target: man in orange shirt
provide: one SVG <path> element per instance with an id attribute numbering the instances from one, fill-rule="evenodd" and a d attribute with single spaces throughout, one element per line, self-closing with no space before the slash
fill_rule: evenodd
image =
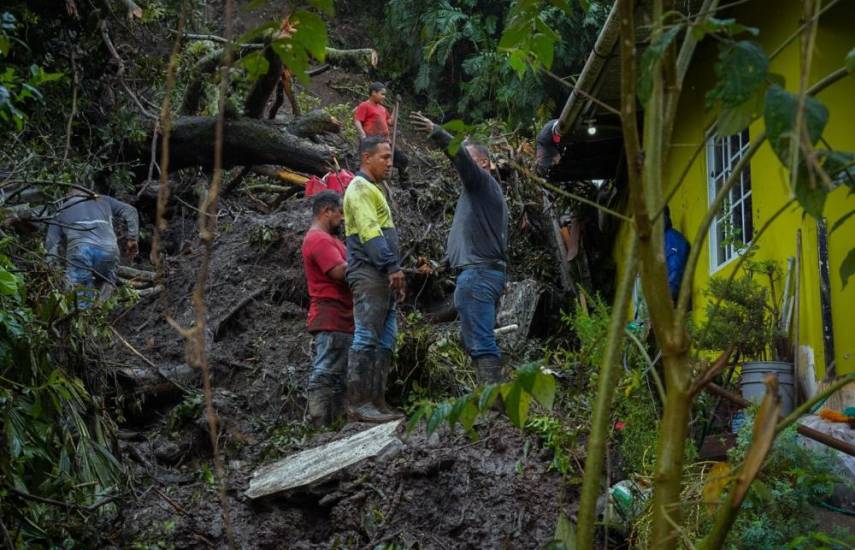
<path id="1" fill-rule="evenodd" d="M 372 82 L 369 87 L 369 98 L 358 105 L 354 113 L 354 121 L 361 140 L 371 136 L 378 136 L 391 139 L 391 127 L 394 123 L 397 113 L 390 114 L 383 104 L 386 94 L 386 88 L 381 82 Z M 394 152 L 393 165 L 398 171 L 400 181 L 407 181 L 407 173 L 408 159 L 397 146 Z"/>

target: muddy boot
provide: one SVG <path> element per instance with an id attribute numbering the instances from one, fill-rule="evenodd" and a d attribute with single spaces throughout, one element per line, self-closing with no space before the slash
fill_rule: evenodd
<path id="1" fill-rule="evenodd" d="M 331 409 L 331 396 L 329 388 L 323 387 L 311 388 L 307 391 L 308 408 L 308 418 L 309 422 L 313 427 L 318 428 L 330 424 L 332 420 Z"/>
<path id="2" fill-rule="evenodd" d="M 500 357 L 488 355 L 478 357 L 473 359 L 477 380 L 479 384 L 498 384 L 504 382 L 502 370 L 502 362 Z"/>
<path id="3" fill-rule="evenodd" d="M 374 377 L 373 403 L 378 410 L 383 413 L 394 416 L 396 418 L 403 418 L 404 415 L 393 409 L 386 403 L 385 394 L 389 371 L 391 366 L 391 362 L 392 354 L 391 350 L 379 349 L 376 353 L 376 357 Z"/>
<path id="4" fill-rule="evenodd" d="M 346 398 L 346 410 L 348 419 L 352 421 L 382 423 L 397 419 L 394 415 L 385 414 L 378 410 L 373 403 L 375 363 L 375 352 L 363 350 L 357 351 L 351 350 L 349 355 L 348 374 Z"/>

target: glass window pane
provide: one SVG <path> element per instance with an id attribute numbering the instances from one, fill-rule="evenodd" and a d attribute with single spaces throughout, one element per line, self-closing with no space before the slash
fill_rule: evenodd
<path id="1" fill-rule="evenodd" d="M 753 240 L 753 221 L 752 198 L 750 192 L 743 202 L 744 214 L 744 226 L 743 230 L 745 242 L 749 242 Z"/>

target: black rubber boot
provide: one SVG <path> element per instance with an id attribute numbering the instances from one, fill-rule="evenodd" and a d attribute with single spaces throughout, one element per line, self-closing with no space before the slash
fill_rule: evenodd
<path id="1" fill-rule="evenodd" d="M 325 387 L 318 387 L 316 388 L 310 388 L 307 393 L 308 403 L 308 420 L 313 427 L 318 428 L 330 424 L 332 420 L 331 407 L 331 393 L 329 388 Z"/>
<path id="2" fill-rule="evenodd" d="M 356 351 L 352 349 L 349 353 L 346 401 L 346 411 L 349 420 L 359 422 L 382 423 L 395 420 L 397 416 L 381 413 L 373 403 L 376 354 L 372 351 L 362 350 Z"/>
<path id="3" fill-rule="evenodd" d="M 502 362 L 500 357 L 488 355 L 489 356 L 481 356 L 473 359 L 477 380 L 479 384 L 496 384 L 504 382 L 504 378 L 502 370 Z"/>
<path id="4" fill-rule="evenodd" d="M 376 357 L 374 377 L 373 399 L 372 401 L 376 408 L 382 413 L 394 416 L 396 419 L 405 417 L 403 414 L 393 409 L 386 403 L 385 394 L 391 363 L 392 354 L 391 350 L 383 349 L 379 349 L 376 353 Z"/>

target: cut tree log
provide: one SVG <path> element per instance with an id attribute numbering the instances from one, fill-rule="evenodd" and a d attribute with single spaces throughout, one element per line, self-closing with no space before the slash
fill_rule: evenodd
<path id="1" fill-rule="evenodd" d="M 326 56 L 325 61 L 330 64 L 345 68 L 351 68 L 360 70 L 366 72 L 377 67 L 379 59 L 377 51 L 371 48 L 357 49 L 348 49 L 344 50 L 332 48 L 326 48 Z"/>
<path id="2" fill-rule="evenodd" d="M 286 127 L 289 133 L 301 138 L 310 138 L 325 133 L 339 133 L 341 129 L 341 124 L 337 119 L 327 112 L 321 109 L 315 109 L 287 123 Z"/>
<path id="3" fill-rule="evenodd" d="M 239 166 L 271 164 L 284 165 L 291 169 L 312 174 L 323 175 L 332 168 L 332 151 L 327 147 L 314 144 L 290 134 L 265 121 L 245 118 L 225 120 L 222 167 L 226 169 Z M 213 165 L 216 117 L 179 117 L 173 125 L 170 142 L 170 169 L 174 170 L 194 166 L 209 168 Z"/>
<path id="4" fill-rule="evenodd" d="M 252 166 L 251 169 L 254 173 L 272 178 L 283 182 L 293 186 L 305 187 L 308 177 L 277 167 L 268 165 L 260 165 L 258 166 Z M 274 191 L 277 192 L 281 190 L 277 189 Z"/>
<path id="5" fill-rule="evenodd" d="M 391 444 L 399 440 L 394 431 L 402 421 L 398 420 L 377 426 L 349 437 L 292 455 L 274 463 L 261 467 L 252 474 L 246 494 L 251 500 L 299 487 L 305 486 L 329 476 L 349 466 L 378 454 Z"/>

